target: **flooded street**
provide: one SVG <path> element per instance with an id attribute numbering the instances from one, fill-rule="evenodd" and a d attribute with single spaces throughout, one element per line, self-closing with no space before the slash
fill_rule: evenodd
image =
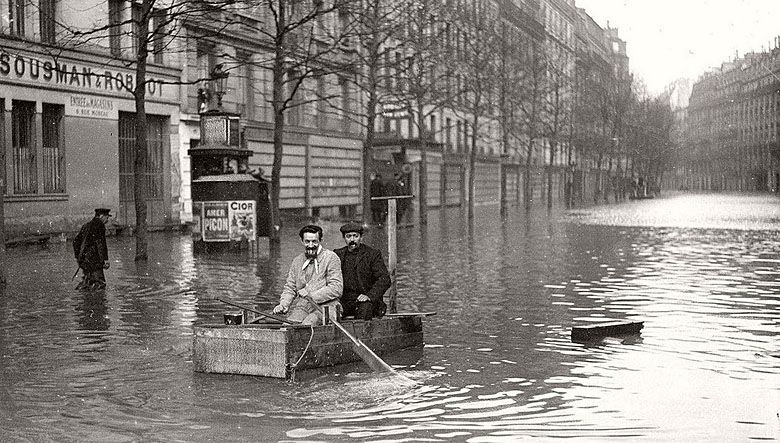
<path id="1" fill-rule="evenodd" d="M 399 311 L 437 311 L 424 321 L 425 347 L 392 354 L 386 359 L 417 383 L 409 385 L 370 372 L 363 363 L 298 374 L 298 382 L 194 372 L 191 353 L 193 324 L 220 322 L 228 308 L 213 298 L 224 295 L 266 311 L 276 304 L 289 263 L 301 248 L 293 222 L 284 227 L 281 258 L 246 254 L 194 254 L 190 237 L 171 233 L 152 234 L 148 264 L 133 263 L 134 238 L 109 238 L 108 289 L 90 293 L 76 291 L 71 242 L 13 248 L 8 250 L 9 282 L 0 299 L 0 431 L 4 441 L 185 441 L 240 440 L 511 441 L 526 437 L 642 438 L 648 440 L 715 440 L 780 439 L 780 199 L 767 195 L 680 195 L 665 198 L 552 213 L 539 209 L 529 215 L 517 207 L 502 222 L 493 206 L 478 208 L 476 221 L 470 227 L 459 208 L 431 212 L 427 227 L 399 229 Z M 570 341 L 571 326 L 606 319 L 638 319 L 646 322 L 641 335 L 581 344 Z M 325 222 L 325 246 L 332 249 L 343 245 L 337 222 Z M 387 250 L 384 232 L 368 231 L 365 242 Z"/>

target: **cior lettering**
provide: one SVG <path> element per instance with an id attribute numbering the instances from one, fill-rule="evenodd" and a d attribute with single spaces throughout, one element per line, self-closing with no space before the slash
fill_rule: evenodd
<path id="1" fill-rule="evenodd" d="M 231 210 L 238 210 L 243 211 L 252 210 L 254 205 L 253 206 L 253 202 L 231 202 L 230 207 Z"/>

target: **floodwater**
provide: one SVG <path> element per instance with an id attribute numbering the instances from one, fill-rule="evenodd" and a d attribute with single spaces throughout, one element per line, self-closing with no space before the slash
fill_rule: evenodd
<path id="1" fill-rule="evenodd" d="M 110 238 L 109 288 L 93 293 L 76 292 L 71 276 L 75 270 L 70 242 L 9 249 L 8 284 L 0 298 L 0 433 L 3 441 L 494 441 L 512 441 L 525 438 L 629 439 L 691 441 L 780 440 L 780 199 L 765 195 L 678 195 L 665 198 L 557 212 L 516 210 L 502 222 L 494 206 L 479 207 L 476 220 L 470 227 L 459 208 L 431 213 L 428 227 L 399 229 L 399 310 L 438 312 L 425 320 L 425 346 L 385 357 L 412 381 L 374 374 L 362 363 L 299 373 L 295 383 L 274 379 L 193 372 L 191 349 L 193 325 L 220 321 L 227 308 L 213 299 L 222 294 L 261 309 L 270 309 L 276 302 L 288 264 L 300 248 L 294 224 L 285 228 L 281 258 L 260 254 L 194 254 L 189 237 L 170 233 L 152 235 L 149 263 L 133 263 L 133 238 Z M 635 319 L 645 321 L 641 334 L 582 344 L 570 341 L 571 326 L 606 319 Z M 326 222 L 326 247 L 341 247 L 337 223 Z M 380 231 L 367 233 L 368 243 L 384 245 L 385 235 Z"/>

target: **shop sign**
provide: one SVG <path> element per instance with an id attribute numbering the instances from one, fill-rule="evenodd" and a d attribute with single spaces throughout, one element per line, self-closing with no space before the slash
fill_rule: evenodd
<path id="1" fill-rule="evenodd" d="M 131 97 L 135 86 L 135 75 L 131 71 L 114 68 L 108 68 L 90 65 L 63 59 L 56 60 L 41 58 L 19 51 L 0 46 L 0 80 L 18 81 L 33 86 L 44 86 L 49 85 L 81 92 L 117 93 Z M 168 86 L 164 87 L 165 80 L 147 76 L 146 89 L 147 97 L 152 98 L 177 99 L 178 95 L 177 88 Z"/>
<path id="2" fill-rule="evenodd" d="M 245 200 L 241 201 L 233 201 L 229 202 L 230 231 L 230 241 L 239 241 L 243 240 L 254 241 L 256 238 L 256 202 L 251 200 Z"/>
<path id="3" fill-rule="evenodd" d="M 194 204 L 193 212 L 197 220 L 194 228 L 201 232 L 203 241 L 239 241 L 243 240 L 254 241 L 256 237 L 256 202 L 252 200 L 237 200 L 235 201 L 219 201 L 197 202 L 202 207 L 197 209 Z M 203 217 L 197 217 L 200 212 Z"/>
<path id="4" fill-rule="evenodd" d="M 204 241 L 229 241 L 229 229 L 228 206 L 228 202 L 203 202 L 203 218 L 202 222 L 203 230 L 203 237 Z"/>
<path id="5" fill-rule="evenodd" d="M 118 118 L 118 108 L 115 106 L 114 99 L 96 96 L 76 95 L 71 95 L 66 102 L 65 109 L 65 114 L 70 116 L 117 120 Z"/>
<path id="6" fill-rule="evenodd" d="M 381 115 L 386 118 L 410 118 L 409 108 L 405 104 L 398 102 L 390 102 L 388 103 L 383 103 L 381 107 Z"/>
<path id="7" fill-rule="evenodd" d="M 383 161 L 393 161 L 392 155 L 398 153 L 402 152 L 401 146 L 384 146 L 378 147 L 374 146 L 372 149 L 372 156 L 374 160 Z"/>

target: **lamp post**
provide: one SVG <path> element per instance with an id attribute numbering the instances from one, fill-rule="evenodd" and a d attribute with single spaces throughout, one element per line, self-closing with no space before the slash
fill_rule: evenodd
<path id="1" fill-rule="evenodd" d="M 222 70 L 223 64 L 221 63 L 215 66 L 212 70 L 210 74 L 210 80 L 213 90 L 217 97 L 217 109 L 222 111 L 222 97 L 226 91 L 229 73 Z"/>

